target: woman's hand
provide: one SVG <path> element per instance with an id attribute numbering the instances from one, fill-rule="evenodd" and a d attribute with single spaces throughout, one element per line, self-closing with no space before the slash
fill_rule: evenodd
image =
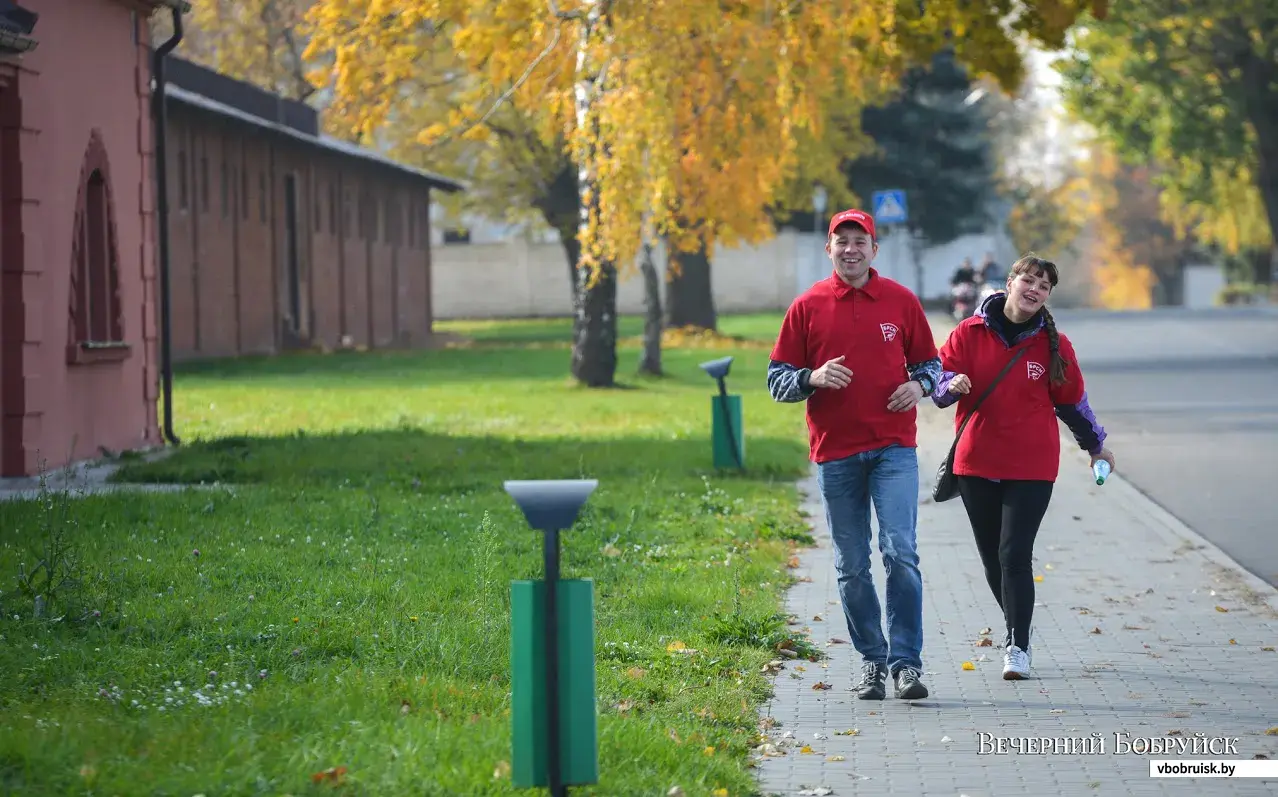
<path id="1" fill-rule="evenodd" d="M 1099 461 L 1104 460 L 1110 465 L 1111 471 L 1116 470 L 1114 455 L 1109 449 L 1103 447 L 1099 453 L 1091 455 L 1091 460 L 1088 467 L 1094 466 Z"/>
<path id="2" fill-rule="evenodd" d="M 968 394 L 971 389 L 971 383 L 969 377 L 965 374 L 956 374 L 950 382 L 947 388 L 947 392 L 954 394 Z"/>

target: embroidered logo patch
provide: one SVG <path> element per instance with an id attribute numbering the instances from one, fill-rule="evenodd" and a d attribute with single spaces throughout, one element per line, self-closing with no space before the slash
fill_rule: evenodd
<path id="1" fill-rule="evenodd" d="M 893 340 L 897 335 L 899 330 L 895 325 L 888 323 L 882 323 L 880 326 L 884 341 L 889 342 Z"/>
<path id="2" fill-rule="evenodd" d="M 1040 379 L 1045 372 L 1044 366 L 1037 362 L 1029 361 L 1027 364 L 1027 369 L 1029 378 L 1036 381 Z"/>

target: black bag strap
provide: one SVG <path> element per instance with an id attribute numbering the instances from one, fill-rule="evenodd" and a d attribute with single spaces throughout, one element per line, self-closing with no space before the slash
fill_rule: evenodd
<path id="1" fill-rule="evenodd" d="M 998 375 L 980 397 L 968 415 L 964 420 L 955 436 L 955 447 L 966 427 L 981 405 L 1011 368 L 1020 358 L 1024 354 L 1026 347 L 1022 346 L 1006 364 Z"/>

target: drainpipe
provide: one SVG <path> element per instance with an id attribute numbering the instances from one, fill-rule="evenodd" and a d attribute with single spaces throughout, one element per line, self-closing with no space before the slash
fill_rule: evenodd
<path id="1" fill-rule="evenodd" d="M 165 94 L 166 82 L 164 68 L 166 56 L 177 47 L 183 36 L 182 11 L 176 7 L 172 7 L 173 35 L 153 52 L 153 75 L 154 79 L 153 112 L 155 123 L 155 144 L 159 259 L 161 384 L 163 397 L 163 432 L 166 439 L 174 445 L 182 444 L 173 429 L 172 393 L 170 257 L 166 139 L 167 135 L 167 106 Z"/>

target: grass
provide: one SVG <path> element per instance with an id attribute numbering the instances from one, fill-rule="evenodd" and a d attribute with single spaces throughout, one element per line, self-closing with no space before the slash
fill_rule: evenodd
<path id="1" fill-rule="evenodd" d="M 725 319 L 744 339 L 715 343 L 737 357 L 729 386 L 745 396 L 748 472 L 719 474 L 710 468 L 707 426 L 713 385 L 696 363 L 725 354 L 687 347 L 665 351 L 666 378 L 633 377 L 638 348 L 622 347 L 624 390 L 590 391 L 569 384 L 563 321 L 470 325 L 483 344 L 423 352 L 313 355 L 189 365 L 177 374 L 175 418 L 185 444 L 168 459 L 125 463 L 119 481 L 224 485 L 171 493 L 126 492 L 78 500 L 51 491 L 39 501 L 0 503 L 0 713 L 0 791 L 38 794 L 510 794 L 509 584 L 541 575 L 540 544 L 500 485 L 508 478 L 598 478 L 601 483 L 563 543 L 563 577 L 594 579 L 600 782 L 579 794 L 664 794 L 677 783 L 687 795 L 755 793 L 748 757 L 769 685 L 761 669 L 793 635 L 779 612 L 793 546 L 809 540 L 792 484 L 806 466 L 802 409 L 772 404 L 763 387 L 768 343 L 779 318 Z M 67 579 L 51 590 L 30 569 L 43 558 Z M 31 579 L 30 590 L 13 589 L 20 571 Z M 38 618 L 32 595 L 50 592 Z"/>

